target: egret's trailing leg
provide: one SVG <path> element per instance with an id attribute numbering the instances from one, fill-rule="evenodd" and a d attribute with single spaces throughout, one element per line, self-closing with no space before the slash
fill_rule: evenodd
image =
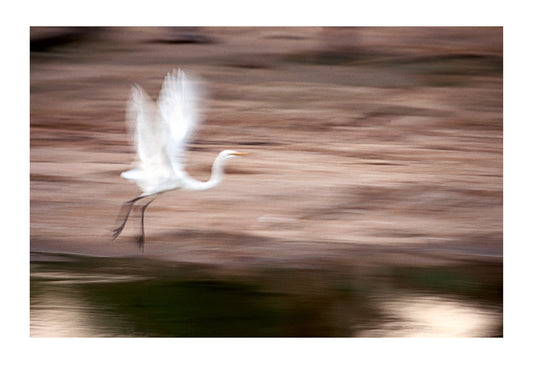
<path id="1" fill-rule="evenodd" d="M 121 224 L 113 230 L 113 240 L 115 240 L 120 234 L 124 228 L 130 214 L 132 208 L 135 203 L 136 202 L 141 199 L 146 197 L 142 195 L 135 198 L 124 203 L 119 214 L 118 219 L 119 219 L 123 216 L 125 217 L 124 218 Z M 123 214 L 125 209 L 126 209 L 126 211 L 125 215 L 121 215 Z"/>
<path id="2" fill-rule="evenodd" d="M 138 240 L 138 243 L 142 253 L 144 253 L 144 241 L 145 237 L 144 228 L 144 213 L 149 204 L 150 204 L 156 199 L 158 195 L 157 195 L 144 205 L 143 206 L 141 210 L 141 235 Z"/>

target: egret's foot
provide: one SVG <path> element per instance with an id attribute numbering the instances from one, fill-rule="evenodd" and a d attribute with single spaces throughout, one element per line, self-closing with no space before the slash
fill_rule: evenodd
<path id="1" fill-rule="evenodd" d="M 144 235 L 141 235 L 138 239 L 137 243 L 138 243 L 140 251 L 143 253 L 144 253 L 144 242 L 145 240 Z"/>
<path id="2" fill-rule="evenodd" d="M 120 226 L 114 229 L 113 230 L 113 240 L 114 240 L 119 236 L 122 231 L 124 227 L 125 226 Z"/>

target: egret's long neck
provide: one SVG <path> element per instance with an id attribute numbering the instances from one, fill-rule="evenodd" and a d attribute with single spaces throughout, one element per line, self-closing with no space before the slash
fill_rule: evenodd
<path id="1" fill-rule="evenodd" d="M 213 163 L 212 168 L 210 179 L 205 183 L 210 185 L 209 189 L 210 188 L 212 188 L 220 184 L 223 178 L 224 174 L 224 170 L 225 160 L 221 154 L 219 154 Z"/>
<path id="2" fill-rule="evenodd" d="M 205 182 L 197 181 L 194 184 L 194 190 L 207 190 L 215 187 L 220 184 L 223 178 L 224 174 L 224 168 L 225 160 L 221 153 L 219 154 L 213 163 L 212 168 L 211 175 L 209 180 Z"/>

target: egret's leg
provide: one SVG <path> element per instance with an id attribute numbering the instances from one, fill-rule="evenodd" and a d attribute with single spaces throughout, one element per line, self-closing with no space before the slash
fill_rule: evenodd
<path id="1" fill-rule="evenodd" d="M 139 196 L 135 198 L 124 203 L 122 207 L 121 208 L 118 219 L 124 217 L 122 223 L 117 227 L 113 230 L 113 240 L 117 238 L 124 228 L 134 203 L 146 196 Z M 126 211 L 125 215 L 124 216 L 125 209 Z"/>
<path id="2" fill-rule="evenodd" d="M 138 240 L 138 243 L 142 253 L 144 253 L 144 241 L 145 237 L 144 228 L 144 213 L 149 204 L 150 204 L 158 197 L 156 196 L 153 198 L 142 207 L 141 212 L 141 235 Z"/>

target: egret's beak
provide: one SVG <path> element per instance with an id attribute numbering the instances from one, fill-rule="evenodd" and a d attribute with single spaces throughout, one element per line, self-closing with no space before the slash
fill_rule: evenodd
<path id="1" fill-rule="evenodd" d="M 250 155 L 250 153 L 243 153 L 239 152 L 235 152 L 231 154 L 237 156 Z"/>

